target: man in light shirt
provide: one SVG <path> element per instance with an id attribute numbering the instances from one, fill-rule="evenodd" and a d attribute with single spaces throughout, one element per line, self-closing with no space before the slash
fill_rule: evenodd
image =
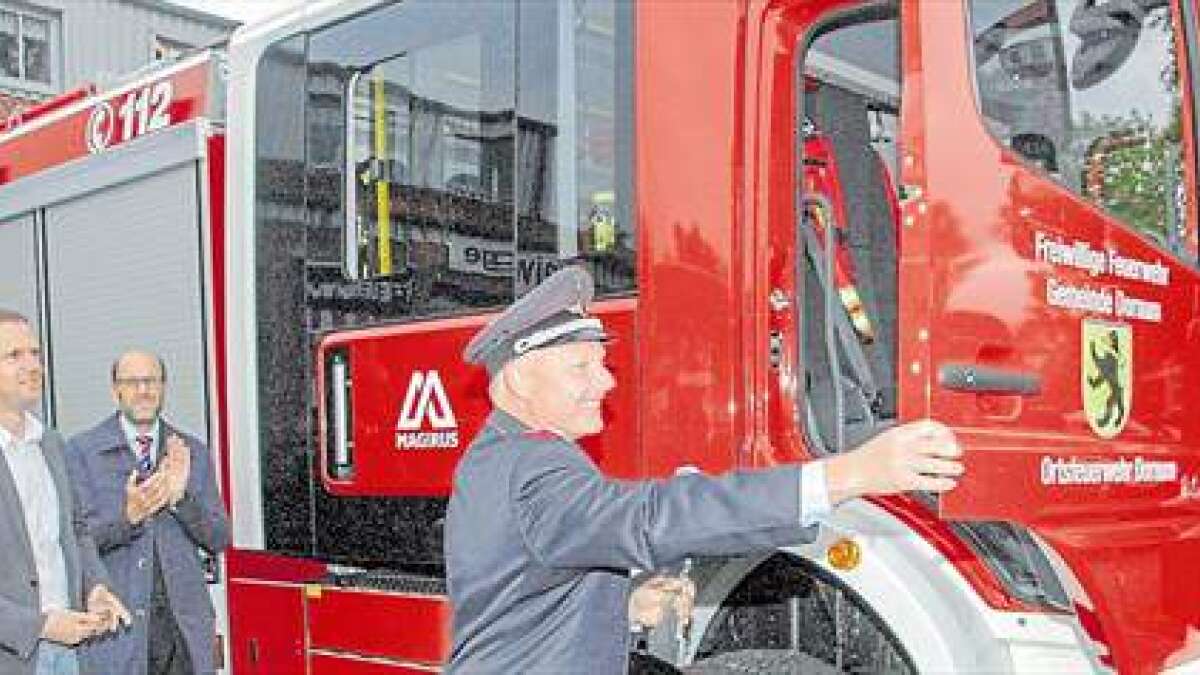
<path id="1" fill-rule="evenodd" d="M 131 619 L 122 603 L 107 589 L 107 578 L 81 512 L 76 508 L 66 470 L 61 436 L 46 427 L 30 412 L 40 404 L 43 381 L 40 345 L 27 319 L 18 313 L 0 308 L 0 456 L 0 571 L 0 672 L 10 675 L 78 675 L 81 671 L 73 647 L 97 635 L 116 630 Z"/>

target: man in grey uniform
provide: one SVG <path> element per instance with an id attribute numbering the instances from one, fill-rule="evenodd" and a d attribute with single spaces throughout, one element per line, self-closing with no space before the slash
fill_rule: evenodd
<path id="1" fill-rule="evenodd" d="M 604 362 L 607 334 L 600 320 L 586 313 L 594 292 L 591 276 L 579 266 L 557 272 L 474 336 L 463 355 L 468 362 L 486 365 L 490 375 L 489 395 L 495 408 L 456 470 L 446 525 L 446 558 L 454 637 L 447 673 L 625 673 L 629 643 L 630 568 L 665 569 L 693 555 L 735 555 L 812 541 L 817 520 L 838 503 L 857 496 L 919 490 L 942 492 L 951 489 L 962 470 L 957 442 L 947 428 L 927 420 L 893 428 L 849 453 L 819 461 L 712 477 L 693 473 L 665 481 L 628 482 L 605 479 L 575 441 L 602 430 L 601 401 L 615 383 Z"/>

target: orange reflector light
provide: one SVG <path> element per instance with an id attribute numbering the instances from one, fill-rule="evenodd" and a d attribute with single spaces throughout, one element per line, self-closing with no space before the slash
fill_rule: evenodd
<path id="1" fill-rule="evenodd" d="M 842 538 L 830 545 L 827 551 L 827 559 L 831 567 L 838 570 L 847 571 L 855 569 L 861 562 L 862 551 L 860 546 L 853 540 Z"/>

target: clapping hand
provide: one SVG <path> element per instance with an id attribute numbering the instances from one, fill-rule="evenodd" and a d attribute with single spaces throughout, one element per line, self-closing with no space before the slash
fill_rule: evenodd
<path id="1" fill-rule="evenodd" d="M 100 614 L 89 612 L 83 612 L 61 609 L 52 609 L 46 613 L 46 619 L 41 630 L 40 637 L 51 642 L 73 647 L 90 638 L 106 631 L 108 623 L 106 618 Z"/>
<path id="2" fill-rule="evenodd" d="M 128 611 L 121 601 L 103 585 L 96 585 L 87 597 L 87 612 L 102 618 L 104 630 L 115 631 L 123 625 L 131 625 L 132 619 Z"/>
<path id="3" fill-rule="evenodd" d="M 166 451 L 158 469 L 148 478 L 139 482 L 136 471 L 130 474 L 126 487 L 126 516 L 130 523 L 136 525 L 157 513 L 163 508 L 176 505 L 184 496 L 190 473 L 190 453 L 184 439 L 173 433 L 166 441 Z"/>
<path id="4" fill-rule="evenodd" d="M 160 470 L 143 481 L 139 482 L 136 470 L 130 474 L 126 486 L 126 518 L 131 524 L 136 525 L 157 513 L 169 503 L 170 487 L 166 474 Z"/>
<path id="5" fill-rule="evenodd" d="M 172 434 L 166 441 L 166 454 L 160 472 L 166 476 L 168 498 L 167 503 L 172 506 L 176 505 L 184 496 L 190 473 L 190 452 L 184 440 L 176 434 Z"/>
<path id="6" fill-rule="evenodd" d="M 103 633 L 117 630 L 122 625 L 130 625 L 132 621 L 130 614 L 121 601 L 103 585 L 96 585 L 87 596 L 87 612 L 82 612 L 63 609 L 53 609 L 46 613 L 46 619 L 40 635 L 43 639 L 67 646 L 75 646 L 93 637 Z"/>

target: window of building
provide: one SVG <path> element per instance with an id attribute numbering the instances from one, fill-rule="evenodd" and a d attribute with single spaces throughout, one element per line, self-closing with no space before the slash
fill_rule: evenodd
<path id="1" fill-rule="evenodd" d="M 0 83 L 13 85 L 20 88 L 38 91 L 48 91 L 56 85 L 57 48 L 58 17 L 22 10 L 0 9 Z"/>
<path id="2" fill-rule="evenodd" d="M 1086 0 L 970 0 L 975 69 L 981 108 L 988 129 L 1014 152 L 1069 189 L 1171 251 L 1190 259 L 1186 200 L 1191 198 L 1185 185 L 1182 112 L 1183 94 L 1175 30 L 1178 20 L 1169 0 L 1126 2 Z"/>

